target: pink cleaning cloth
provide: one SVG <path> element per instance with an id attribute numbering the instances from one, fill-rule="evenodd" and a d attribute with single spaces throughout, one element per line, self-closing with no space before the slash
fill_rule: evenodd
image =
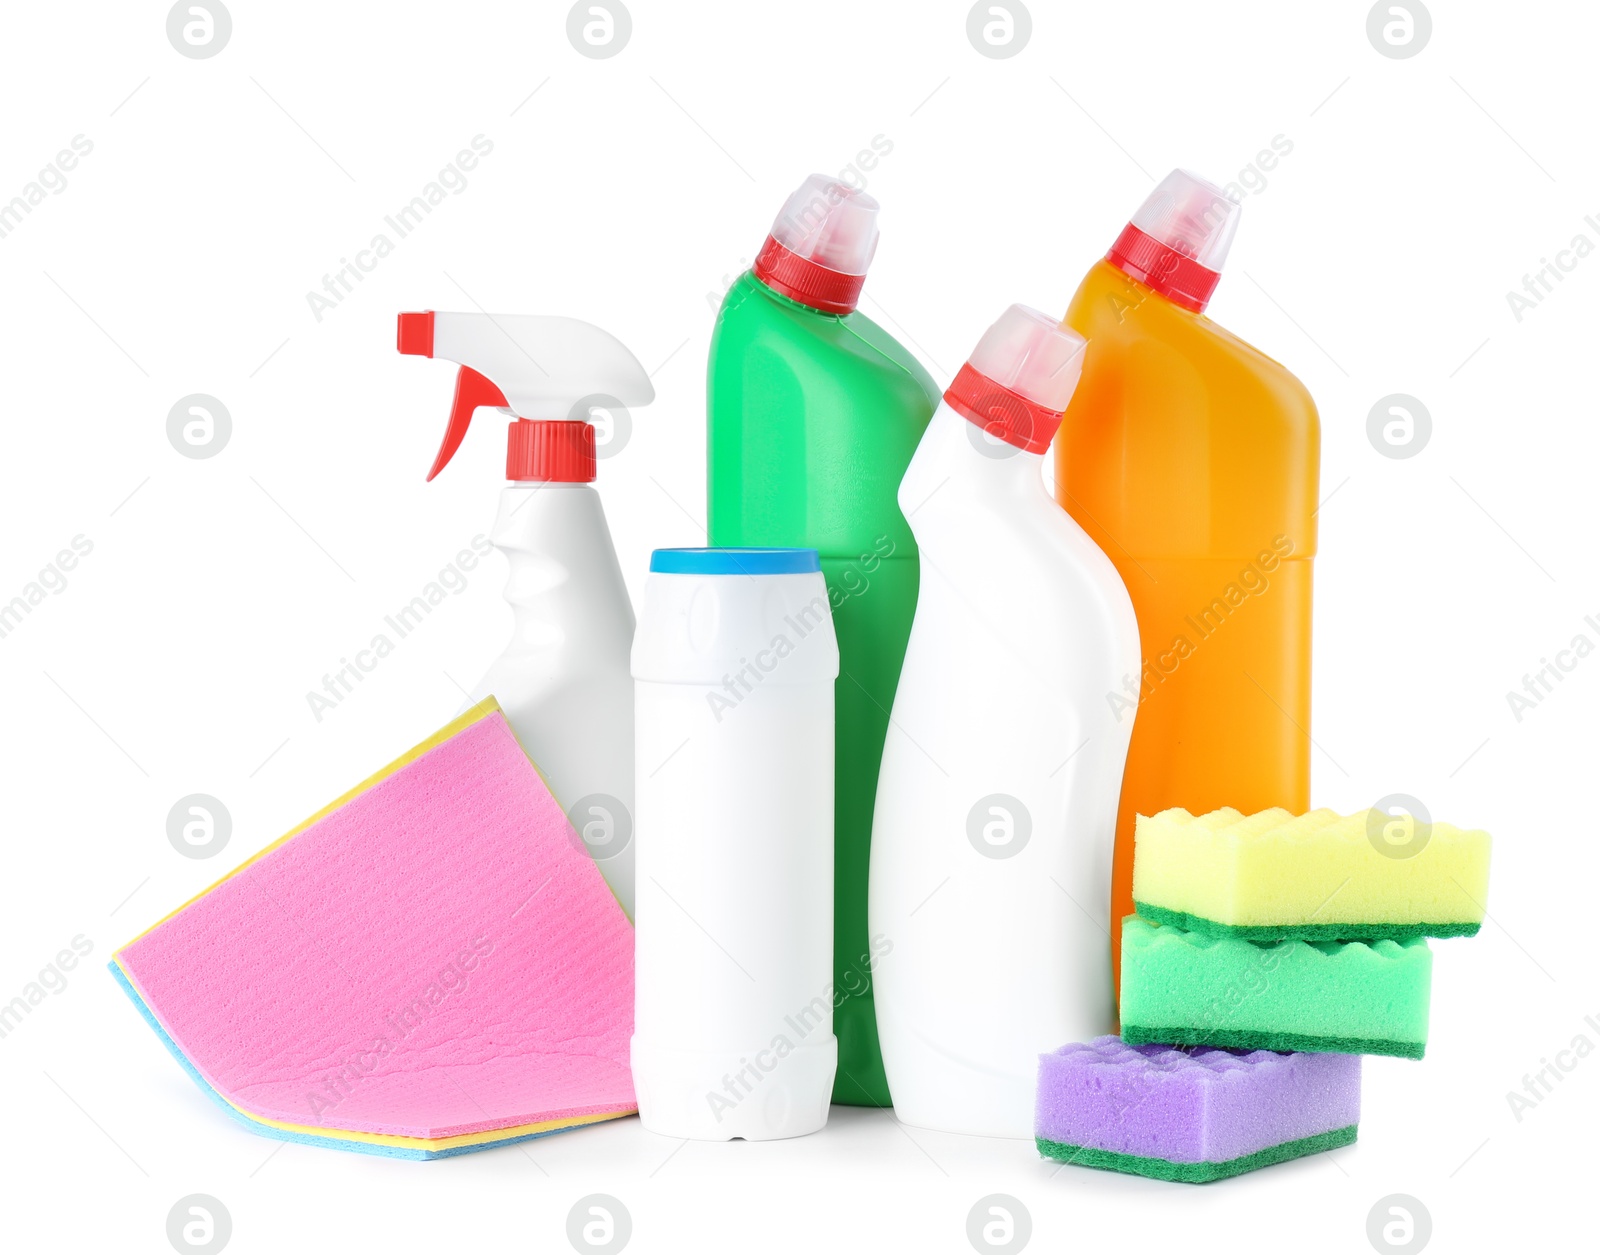
<path id="1" fill-rule="evenodd" d="M 243 1114 L 305 1132 L 322 1130 L 435 1139 L 607 1117 L 636 1109 L 627 1053 L 633 1025 L 633 930 L 622 909 L 491 698 L 121 949 L 115 960 L 165 1034 L 211 1089 Z"/>

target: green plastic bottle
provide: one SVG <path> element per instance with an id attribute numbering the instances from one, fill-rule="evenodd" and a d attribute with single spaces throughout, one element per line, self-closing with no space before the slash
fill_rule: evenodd
<path id="1" fill-rule="evenodd" d="M 877 241 L 877 201 L 826 176 L 813 175 L 787 201 L 753 268 L 732 285 L 717 316 L 708 368 L 708 454 L 709 541 L 710 545 L 807 547 L 819 550 L 842 661 L 836 689 L 834 1028 L 840 1052 L 832 1101 L 850 1105 L 890 1106 L 874 1015 L 870 972 L 893 939 L 868 937 L 867 898 L 870 838 L 880 759 L 917 598 L 919 567 L 916 545 L 896 502 L 897 489 L 941 394 L 928 374 L 900 343 L 854 308 Z"/>

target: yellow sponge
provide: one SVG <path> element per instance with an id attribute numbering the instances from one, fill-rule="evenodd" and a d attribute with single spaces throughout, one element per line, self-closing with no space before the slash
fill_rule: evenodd
<path id="1" fill-rule="evenodd" d="M 1198 817 L 1176 808 L 1137 818 L 1133 886 L 1136 912 L 1145 919 L 1205 934 L 1258 940 L 1299 939 L 1371 940 L 1380 938 L 1472 936 L 1480 927 L 1487 895 L 1490 837 L 1486 832 L 1365 812 L 1345 817 L 1324 808 L 1299 816 L 1278 808 L 1247 817 L 1229 807 Z"/>

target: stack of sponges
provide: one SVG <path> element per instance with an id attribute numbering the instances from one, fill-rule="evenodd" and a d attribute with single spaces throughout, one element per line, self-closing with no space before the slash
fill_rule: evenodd
<path id="1" fill-rule="evenodd" d="M 1301 1114 L 1320 1110 L 1319 1071 L 1276 1069 L 1271 1060 L 1300 1058 L 1283 1052 L 1422 1058 L 1426 1046 L 1432 956 L 1425 937 L 1472 936 L 1484 918 L 1490 843 L 1488 833 L 1374 813 L 1343 817 L 1324 809 L 1298 817 L 1278 808 L 1247 817 L 1229 808 L 1198 817 L 1177 808 L 1137 820 L 1133 889 L 1137 914 L 1123 922 L 1120 1041 L 1149 1053 L 1116 1055 L 1120 1083 L 1142 1086 L 1154 1111 L 1173 1104 L 1170 1061 L 1172 1047 L 1197 1047 L 1237 1062 L 1185 1081 L 1229 1100 L 1192 1103 L 1193 1121 L 1238 1121 L 1237 1109 L 1258 1109 L 1250 1146 L 1213 1128 L 1162 1125 L 1173 1136 L 1128 1149 L 1134 1113 L 1125 1107 L 1113 1120 L 1083 1118 L 1088 1108 L 1067 1092 L 1082 1081 L 1083 1055 L 1045 1055 L 1041 1068 L 1038 1145 L 1049 1156 L 1171 1179 L 1209 1180 L 1354 1139 L 1355 1107 L 1347 1104 L 1326 1118 L 1344 1121 L 1308 1130 Z M 1359 1060 L 1352 1057 L 1337 1065 L 1339 1084 L 1358 1096 Z M 1290 1105 L 1280 1098 L 1285 1075 L 1311 1088 Z M 1392 841 L 1398 825 L 1407 840 Z"/>

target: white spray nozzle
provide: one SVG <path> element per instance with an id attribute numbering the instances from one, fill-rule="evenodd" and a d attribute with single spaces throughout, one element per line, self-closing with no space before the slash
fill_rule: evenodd
<path id="1" fill-rule="evenodd" d="M 1064 412 L 1080 377 L 1086 340 L 1042 312 L 1020 304 L 1012 304 L 985 333 L 967 361 L 975 372 L 1048 411 Z"/>
<path id="2" fill-rule="evenodd" d="M 398 347 L 401 353 L 449 360 L 461 366 L 446 434 L 429 480 L 445 466 L 458 448 L 477 407 L 503 408 L 522 420 L 547 421 L 587 420 L 587 413 L 574 413 L 580 402 L 596 397 L 626 406 L 646 405 L 654 399 L 654 389 L 640 362 L 615 336 L 591 324 L 566 317 L 424 311 L 399 314 Z"/>

